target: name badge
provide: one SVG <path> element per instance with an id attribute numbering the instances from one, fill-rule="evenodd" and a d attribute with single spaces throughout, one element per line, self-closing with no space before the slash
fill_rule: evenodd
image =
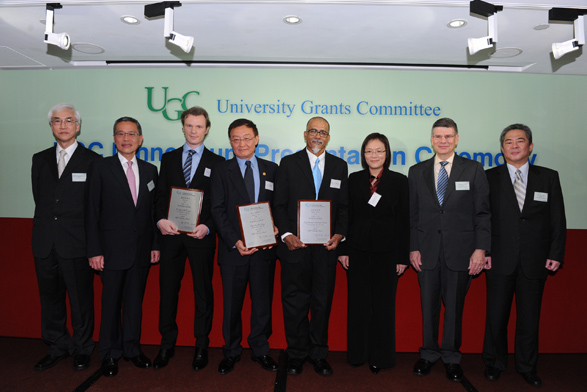
<path id="1" fill-rule="evenodd" d="M 86 182 L 87 174 L 85 173 L 72 173 L 72 182 Z"/>
<path id="2" fill-rule="evenodd" d="M 455 190 L 459 191 L 466 190 L 470 190 L 470 186 L 469 181 L 456 181 L 455 184 Z"/>
<path id="3" fill-rule="evenodd" d="M 331 183 L 330 186 L 331 188 L 340 189 L 341 184 L 341 180 L 333 179 L 331 179 Z"/>
<path id="4" fill-rule="evenodd" d="M 381 198 L 381 195 L 376 192 L 375 191 L 368 202 L 368 204 L 373 205 L 371 206 L 376 207 L 378 203 Z"/>
<path id="5" fill-rule="evenodd" d="M 534 201 L 545 202 L 549 201 L 548 200 L 548 193 L 542 192 L 535 192 L 534 197 Z"/>
<path id="6" fill-rule="evenodd" d="M 275 190 L 274 189 L 274 185 L 273 182 L 267 181 L 265 181 L 265 189 L 271 191 Z"/>
<path id="7" fill-rule="evenodd" d="M 149 191 L 152 191 L 155 187 L 153 180 L 151 180 L 147 185 Z"/>
<path id="8" fill-rule="evenodd" d="M 206 177 L 210 177 L 211 173 L 211 169 L 209 168 L 205 168 L 204 172 L 204 176 Z"/>

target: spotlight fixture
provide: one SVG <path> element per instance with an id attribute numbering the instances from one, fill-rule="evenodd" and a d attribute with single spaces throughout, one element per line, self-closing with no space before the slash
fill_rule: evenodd
<path id="1" fill-rule="evenodd" d="M 587 10 L 583 9 L 553 8 L 549 10 L 549 21 L 573 21 L 574 25 L 574 39 L 560 43 L 552 43 L 552 53 L 554 58 L 558 60 L 559 59 L 566 54 L 579 49 L 580 46 L 585 45 L 585 14 L 587 14 Z"/>
<path id="2" fill-rule="evenodd" d="M 145 5 L 144 13 L 145 17 L 150 18 L 164 15 L 165 19 L 164 24 L 164 37 L 168 39 L 169 42 L 181 48 L 184 52 L 189 53 L 192 48 L 194 40 L 194 37 L 190 36 L 185 36 L 173 31 L 173 27 L 174 21 L 173 17 L 174 13 L 174 7 L 178 7 L 182 4 L 178 1 L 168 1 L 147 5 Z"/>
<path id="3" fill-rule="evenodd" d="M 482 50 L 490 48 L 498 41 L 497 30 L 497 25 L 496 12 L 503 10 L 503 6 L 498 6 L 479 0 L 474 0 L 470 2 L 470 12 L 476 15 L 488 17 L 488 36 L 477 38 L 468 38 L 468 45 L 469 53 L 472 55 Z"/>
<path id="4" fill-rule="evenodd" d="M 59 3 L 46 3 L 46 14 L 44 42 L 53 45 L 57 46 L 62 49 L 65 50 L 69 49 L 70 45 L 70 36 L 66 33 L 54 33 L 54 9 L 61 9 L 62 5 Z"/>

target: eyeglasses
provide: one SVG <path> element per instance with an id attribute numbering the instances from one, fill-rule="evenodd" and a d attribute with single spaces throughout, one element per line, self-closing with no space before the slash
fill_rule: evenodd
<path id="1" fill-rule="evenodd" d="M 365 150 L 364 154 L 367 155 L 374 155 L 381 156 L 385 154 L 386 152 L 386 150 Z"/>
<path id="2" fill-rule="evenodd" d="M 433 139 L 437 141 L 439 141 L 444 139 L 448 141 L 452 141 L 455 137 L 455 135 L 433 135 Z"/>
<path id="3" fill-rule="evenodd" d="M 231 143 L 237 144 L 237 145 L 244 141 L 245 144 L 249 144 L 256 138 L 254 137 L 247 137 L 245 138 L 232 138 L 230 139 Z"/>
<path id="4" fill-rule="evenodd" d="M 325 137 L 329 136 L 329 132 L 322 130 L 311 129 L 306 131 L 310 136 L 315 136 L 318 134 L 323 137 Z"/>
<path id="5" fill-rule="evenodd" d="M 126 136 L 133 138 L 140 136 L 140 134 L 136 132 L 126 132 L 118 131 L 120 132 L 116 132 L 114 135 L 119 138 L 123 138 Z"/>
<path id="6" fill-rule="evenodd" d="M 51 120 L 52 125 L 58 126 L 62 124 L 64 124 L 67 126 L 69 126 L 77 123 L 76 119 L 72 117 L 62 118 L 60 118 L 56 117 Z"/>

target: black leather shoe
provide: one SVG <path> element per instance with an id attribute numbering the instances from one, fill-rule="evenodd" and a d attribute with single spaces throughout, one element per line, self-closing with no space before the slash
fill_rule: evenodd
<path id="1" fill-rule="evenodd" d="M 490 381 L 496 381 L 500 378 L 500 374 L 502 372 L 498 369 L 492 366 L 488 366 L 485 371 L 484 374 L 485 378 Z"/>
<path id="2" fill-rule="evenodd" d="M 88 368 L 90 364 L 90 356 L 88 355 L 79 354 L 74 357 L 73 366 L 74 370 L 80 371 L 84 370 Z"/>
<path id="3" fill-rule="evenodd" d="M 530 385 L 537 387 L 541 387 L 542 385 L 542 381 L 539 376 L 535 373 L 523 373 L 522 375 L 525 381 Z"/>
<path id="4" fill-rule="evenodd" d="M 259 363 L 263 369 L 270 371 L 274 371 L 278 370 L 278 364 L 272 359 L 270 355 L 263 355 L 265 356 L 253 357 L 252 358 L 253 361 Z"/>
<path id="5" fill-rule="evenodd" d="M 113 358 L 107 358 L 102 361 L 102 368 L 101 366 L 103 376 L 110 377 L 116 376 L 118 373 L 118 360 Z"/>
<path id="6" fill-rule="evenodd" d="M 313 364 L 315 372 L 321 375 L 329 375 L 333 374 L 333 370 L 330 365 L 326 360 L 327 359 L 318 359 L 316 360 L 310 359 L 310 362 Z"/>
<path id="7" fill-rule="evenodd" d="M 37 370 L 45 370 L 50 368 L 54 366 L 61 360 L 69 356 L 69 355 L 70 354 L 66 353 L 59 356 L 47 355 L 40 360 L 34 365 L 34 369 Z"/>
<path id="8" fill-rule="evenodd" d="M 460 365 L 455 363 L 451 363 L 449 364 L 445 364 L 446 372 L 446 377 L 450 380 L 456 382 L 461 382 L 462 380 L 463 375 L 463 371 Z"/>
<path id="9" fill-rule="evenodd" d="M 166 366 L 171 358 L 174 356 L 174 348 L 170 348 L 172 349 L 160 349 L 160 350 L 153 363 L 153 367 L 156 369 L 162 368 Z"/>
<path id="10" fill-rule="evenodd" d="M 141 368 L 148 368 L 152 367 L 152 363 L 150 359 L 147 357 L 141 352 L 140 354 L 134 357 L 124 357 L 124 360 L 132 362 L 136 367 Z"/>
<path id="11" fill-rule="evenodd" d="M 192 365 L 193 369 L 197 371 L 198 370 L 200 370 L 204 368 L 208 365 L 208 352 L 207 348 L 197 347 L 196 346 Z"/>
<path id="12" fill-rule="evenodd" d="M 220 363 L 218 367 L 218 373 L 222 375 L 227 374 L 234 370 L 235 363 L 239 362 L 241 358 L 240 355 L 236 357 L 234 357 L 226 356 Z"/>
<path id="13" fill-rule="evenodd" d="M 381 369 L 381 368 L 376 366 L 370 365 L 369 367 L 370 371 L 374 374 L 378 374 Z"/>
<path id="14" fill-rule="evenodd" d="M 305 362 L 301 359 L 295 358 L 290 358 L 289 360 L 288 358 L 287 369 L 287 374 L 292 375 L 300 375 L 303 369 L 303 362 Z"/>
<path id="15" fill-rule="evenodd" d="M 413 374 L 420 376 L 425 376 L 429 374 L 434 363 L 424 359 L 419 359 L 414 366 L 413 370 Z"/>

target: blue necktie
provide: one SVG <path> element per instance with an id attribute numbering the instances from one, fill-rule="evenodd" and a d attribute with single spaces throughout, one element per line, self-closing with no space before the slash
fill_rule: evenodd
<path id="1" fill-rule="evenodd" d="M 249 195 L 250 203 L 255 203 L 255 191 L 254 178 L 250 160 L 245 162 L 246 167 L 244 175 L 244 180 L 248 195 Z"/>
<path id="2" fill-rule="evenodd" d="M 448 161 L 444 161 L 440 162 L 441 166 L 438 174 L 437 191 L 437 195 L 439 203 L 442 206 L 448 182 L 448 175 L 446 170 L 445 167 L 448 163 Z"/>
<path id="3" fill-rule="evenodd" d="M 318 200 L 319 192 L 321 184 L 322 179 L 322 175 L 319 168 L 319 163 L 320 161 L 318 157 L 316 161 L 315 160 L 315 165 L 313 169 L 313 176 L 316 194 L 316 200 Z"/>
<path id="4" fill-rule="evenodd" d="M 186 160 L 183 167 L 183 170 L 186 186 L 187 187 L 189 188 L 191 181 L 192 157 L 196 152 L 195 150 L 189 150 L 187 159 Z"/>

